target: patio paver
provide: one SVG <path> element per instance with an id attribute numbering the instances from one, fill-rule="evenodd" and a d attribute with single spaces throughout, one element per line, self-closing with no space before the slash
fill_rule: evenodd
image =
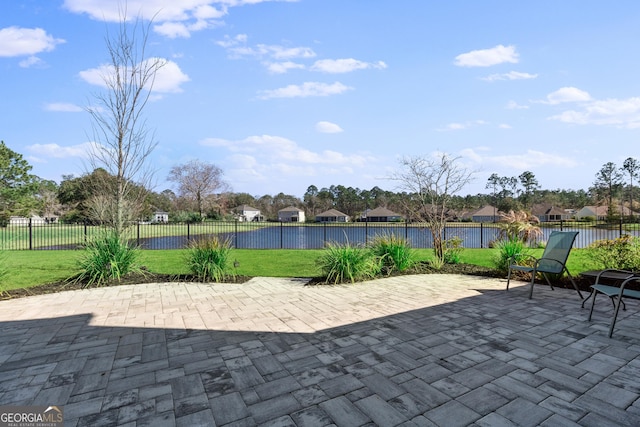
<path id="1" fill-rule="evenodd" d="M 514 282 L 510 291 L 504 291 L 506 280 L 456 275 L 419 275 L 388 278 L 350 285 L 307 287 L 305 279 L 255 278 L 244 284 L 159 283 L 65 292 L 0 302 L 0 405 L 64 405 L 66 426 L 113 425 L 206 425 L 380 426 L 457 425 L 640 425 L 640 337 L 638 303 L 629 300 L 627 312 L 621 312 L 613 339 L 607 338 L 612 306 L 601 300 L 590 323 L 574 290 L 538 286 L 531 301 L 524 283 Z"/>

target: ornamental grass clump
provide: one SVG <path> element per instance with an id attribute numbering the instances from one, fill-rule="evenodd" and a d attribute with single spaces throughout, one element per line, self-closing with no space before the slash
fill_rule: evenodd
<path id="1" fill-rule="evenodd" d="M 407 270 L 415 264 L 415 253 L 407 240 L 392 233 L 377 234 L 370 244 L 369 248 L 373 256 L 378 258 L 381 272 L 388 275 L 396 271 L 401 272 Z"/>
<path id="2" fill-rule="evenodd" d="M 139 249 L 131 245 L 123 238 L 113 231 L 108 231 L 90 241 L 85 245 L 84 250 L 78 261 L 78 265 L 81 271 L 72 281 L 84 282 L 84 287 L 107 285 L 112 280 L 119 281 L 128 274 L 133 273 L 142 273 L 142 268 L 138 263 L 139 253 Z"/>
<path id="3" fill-rule="evenodd" d="M 357 281 L 373 278 L 380 272 L 380 266 L 375 256 L 366 248 L 349 244 L 328 243 L 320 256 L 316 262 L 327 282 L 335 284 L 349 282 L 353 283 Z"/>
<path id="4" fill-rule="evenodd" d="M 232 244 L 230 239 L 222 239 L 216 236 L 212 236 L 201 239 L 197 239 L 191 242 L 187 251 L 186 258 L 186 262 L 190 272 L 196 276 L 198 280 L 205 282 L 214 282 L 219 283 L 236 276 L 231 268 L 232 266 L 231 260 Z"/>
<path id="5" fill-rule="evenodd" d="M 494 264 L 499 271 L 508 272 L 510 264 L 522 264 L 529 258 L 530 250 L 522 240 L 516 239 L 511 239 L 507 240 L 500 240 L 495 243 L 495 248 L 497 248 L 498 252 L 494 259 Z"/>

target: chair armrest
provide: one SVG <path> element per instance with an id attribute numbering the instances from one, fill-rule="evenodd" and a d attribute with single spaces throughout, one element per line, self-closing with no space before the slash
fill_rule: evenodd
<path id="1" fill-rule="evenodd" d="M 537 258 L 531 255 L 527 254 L 523 254 L 517 253 L 518 254 L 513 254 L 510 258 L 510 264 L 515 264 L 515 262 L 514 262 L 516 257 L 522 257 L 520 258 L 532 260 L 535 262 L 537 259 Z"/>
<path id="2" fill-rule="evenodd" d="M 633 276 L 635 277 L 630 277 L 625 280 L 621 283 L 619 293 L 619 297 L 628 296 L 637 299 L 640 297 L 640 292 L 638 291 L 630 291 L 628 292 L 633 294 L 629 295 L 624 295 L 626 286 L 630 283 L 636 281 L 636 282 L 640 282 L 640 276 Z"/>

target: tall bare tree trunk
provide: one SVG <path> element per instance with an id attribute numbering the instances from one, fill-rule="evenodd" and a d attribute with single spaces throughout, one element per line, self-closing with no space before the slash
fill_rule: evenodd
<path id="1" fill-rule="evenodd" d="M 126 13 L 123 13 L 117 33 L 112 36 L 108 34 L 105 39 L 111 63 L 102 67 L 104 71 L 102 77 L 105 89 L 103 93 L 94 94 L 99 106 L 86 108 L 93 118 L 94 145 L 90 158 L 92 168 L 103 168 L 110 174 L 94 191 L 98 203 L 108 201 L 108 209 L 102 209 L 103 217 L 96 219 L 112 227 L 118 236 L 122 236 L 131 220 L 139 219 L 143 204 L 144 188 L 150 184 L 151 172 L 146 163 L 149 156 L 157 144 L 153 135 L 148 129 L 142 113 L 149 99 L 156 75 L 160 68 L 166 64 L 166 60 L 159 58 L 147 58 L 145 53 L 151 22 L 146 26 L 141 26 L 139 18 L 131 24 L 127 23 Z"/>

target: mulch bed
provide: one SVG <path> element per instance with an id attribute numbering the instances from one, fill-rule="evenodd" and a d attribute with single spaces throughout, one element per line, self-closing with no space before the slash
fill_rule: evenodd
<path id="1" fill-rule="evenodd" d="M 419 274 L 459 274 L 481 276 L 485 277 L 506 278 L 505 274 L 491 268 L 468 264 L 446 264 L 439 270 L 434 270 L 425 263 L 421 263 L 409 271 L 401 273 L 394 273 L 394 275 Z M 80 282 L 61 281 L 27 288 L 4 291 L 0 291 L 0 300 L 4 300 L 29 296 L 55 293 L 64 291 L 84 289 L 87 284 Z M 147 272 L 143 274 L 131 274 L 126 276 L 119 281 L 112 281 L 102 286 L 113 286 L 148 283 L 187 282 L 200 282 L 194 275 L 178 275 L 158 274 Z M 554 287 L 573 289 L 568 277 L 552 280 Z M 234 276 L 223 282 L 229 284 L 242 284 L 253 278 L 249 276 Z M 581 290 L 589 291 L 589 281 L 577 275 L 574 279 Z M 323 285 L 327 283 L 323 277 L 310 278 L 308 285 Z M 546 285 L 543 278 L 539 283 Z"/>

